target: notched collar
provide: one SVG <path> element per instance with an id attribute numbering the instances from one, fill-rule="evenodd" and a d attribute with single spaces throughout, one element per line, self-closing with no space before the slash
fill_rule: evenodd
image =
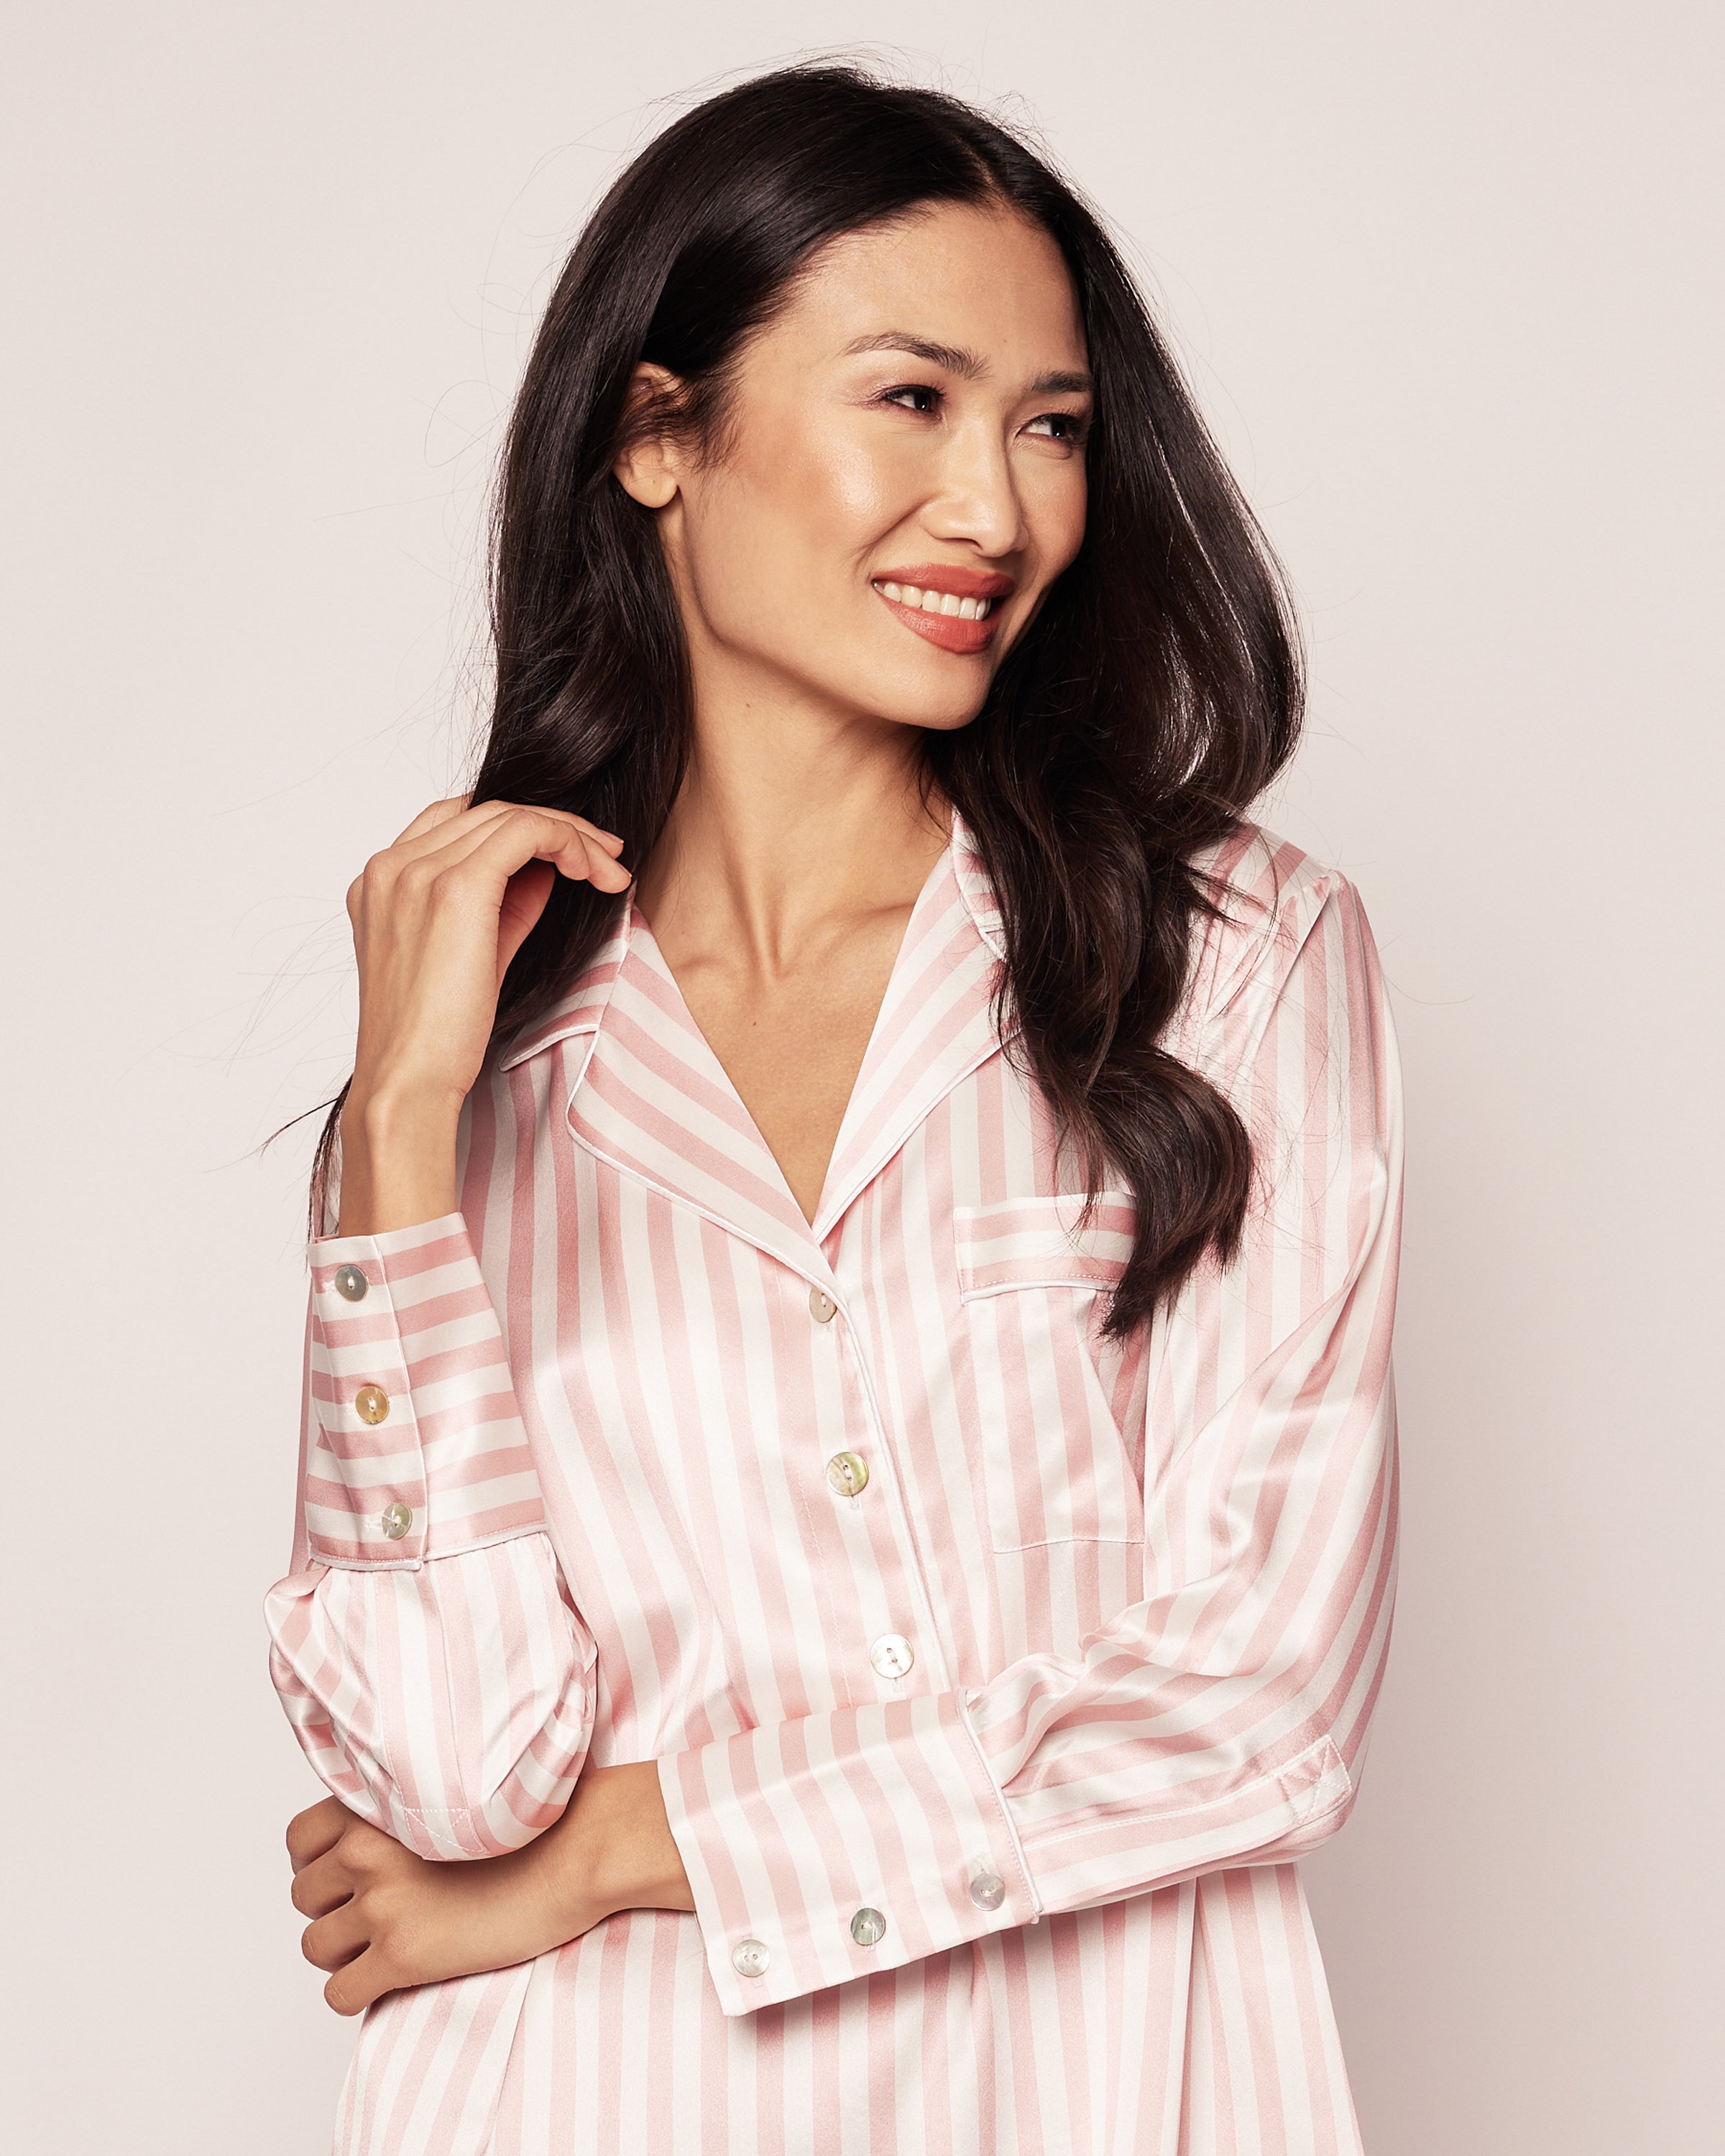
<path id="1" fill-rule="evenodd" d="M 719 1221 L 819 1282 L 829 1277 L 821 1246 L 853 1203 L 943 1097 L 1001 1046 L 996 1004 L 1004 951 L 1001 918 L 992 886 L 968 832 L 955 814 L 951 841 L 918 897 L 840 1127 L 814 1224 L 805 1221 L 774 1158 L 684 1003 L 630 892 L 624 895 L 598 952 L 570 989 L 507 1050 L 498 1067 L 506 1070 L 578 1034 L 598 1036 L 574 1078 L 566 1110 L 570 1133 L 590 1152 Z"/>

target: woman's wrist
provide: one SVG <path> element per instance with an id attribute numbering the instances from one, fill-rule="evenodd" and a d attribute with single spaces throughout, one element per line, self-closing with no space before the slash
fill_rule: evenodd
<path id="1" fill-rule="evenodd" d="M 542 1838 L 548 1867 L 547 1886 L 572 1937 L 608 1916 L 634 1907 L 693 1911 L 694 1903 L 680 1853 L 669 1828 L 655 1761 L 583 1770 L 563 1820 Z"/>
<path id="2" fill-rule="evenodd" d="M 350 1091 L 341 1116 L 341 1176 L 338 1235 L 377 1235 L 441 1217 L 456 1209 L 456 1141 L 461 1102 L 444 1096 L 382 1088 Z"/>

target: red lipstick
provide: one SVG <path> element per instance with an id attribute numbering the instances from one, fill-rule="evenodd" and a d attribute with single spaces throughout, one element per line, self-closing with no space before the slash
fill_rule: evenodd
<path id="1" fill-rule="evenodd" d="M 997 625 L 998 603 L 1014 590 L 1014 579 L 998 572 L 985 572 L 951 565 L 924 563 L 879 572 L 871 580 L 877 594 L 904 625 L 938 647 L 962 655 L 974 655 L 986 649 L 993 639 Z M 963 600 L 996 602 L 979 620 L 927 609 L 920 603 L 890 596 L 882 586 L 919 593 L 934 593 Z"/>

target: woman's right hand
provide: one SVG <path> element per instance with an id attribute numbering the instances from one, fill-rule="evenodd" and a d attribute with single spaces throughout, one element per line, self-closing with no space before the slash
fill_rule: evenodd
<path id="1" fill-rule="evenodd" d="M 566 811 L 491 801 L 474 808 L 458 798 L 432 803 L 388 848 L 372 858 L 347 894 L 359 972 L 360 1017 L 353 1077 L 341 1116 L 341 1234 L 378 1233 L 454 1210 L 455 1121 L 484 1060 L 506 968 L 543 910 L 557 872 L 613 893 L 626 889 L 631 876 L 617 859 L 623 840 Z"/>

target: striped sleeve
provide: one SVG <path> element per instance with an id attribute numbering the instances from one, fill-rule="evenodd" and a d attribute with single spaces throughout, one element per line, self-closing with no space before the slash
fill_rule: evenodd
<path id="1" fill-rule="evenodd" d="M 323 1237 L 313 1244 L 303 1432 L 304 1460 L 296 1567 L 267 1597 L 273 1678 L 303 1750 L 328 1788 L 356 1811 L 427 1857 L 481 1857 L 521 1846 L 561 1815 L 587 1750 L 594 1712 L 595 1645 L 563 1592 L 497 1319 L 460 1213 L 378 1236 Z"/>
<path id="2" fill-rule="evenodd" d="M 661 1777 L 724 2010 L 734 2015 L 1040 1917 L 1119 1900 L 1219 1868 L 1280 1863 L 1317 1846 L 1348 1815 L 1388 1644 L 1394 1572 L 1395 1443 L 1389 1353 L 1400 1233 L 1401 1122 L 1397 1055 L 1377 957 L 1361 906 L 1345 879 L 1304 872 L 1245 927 L 1185 1050 L 1233 1101 L 1253 1135 L 1258 1183 L 1242 1250 L 1227 1268 L 1201 1268 L 1157 1327 L 1147 1449 L 1143 1594 L 1069 1655 L 1030 1653 L 986 1681 L 939 1696 L 754 1730 L 661 1763 Z M 865 1952 L 849 1952 L 858 1906 L 876 1911 L 886 1930 Z M 745 1940 L 772 1943 L 765 1966 L 743 1951 Z"/>

